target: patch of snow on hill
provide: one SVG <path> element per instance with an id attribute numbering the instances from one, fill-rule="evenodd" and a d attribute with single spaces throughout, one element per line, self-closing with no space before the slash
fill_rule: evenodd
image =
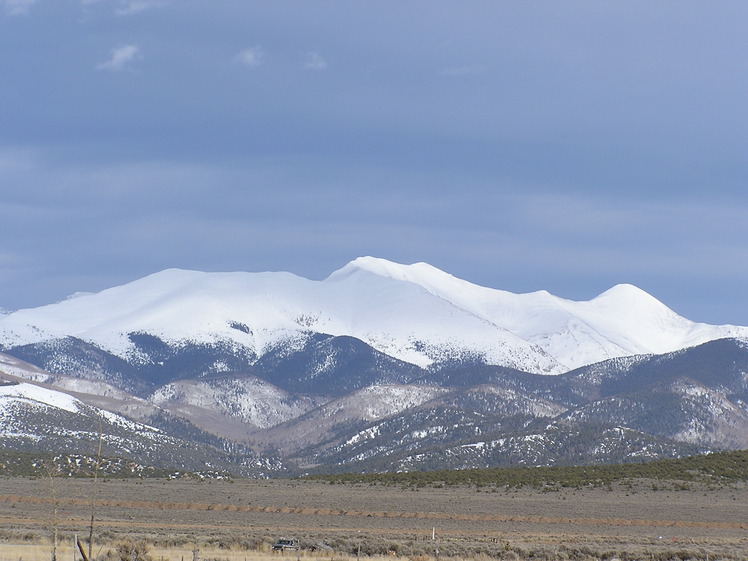
<path id="1" fill-rule="evenodd" d="M 36 382 L 46 382 L 51 375 L 47 372 L 4 353 L 0 353 L 0 371 L 13 376 Z"/>
<path id="2" fill-rule="evenodd" d="M 427 386 L 379 385 L 369 387 L 356 392 L 351 396 L 355 402 L 360 404 L 361 416 L 367 420 L 376 420 L 393 415 L 424 403 L 449 390 L 441 388 Z"/>
<path id="3" fill-rule="evenodd" d="M 43 406 L 60 409 L 77 414 L 82 403 L 78 400 L 64 393 L 46 389 L 29 383 L 21 383 L 16 385 L 4 386 L 0 386 L 0 403 L 5 403 L 20 400 Z"/>
<path id="4" fill-rule="evenodd" d="M 311 399 L 304 397 L 295 398 L 279 388 L 256 378 L 228 378 L 202 381 L 184 380 L 171 383 L 159 388 L 149 399 L 153 404 L 163 407 L 170 405 L 182 408 L 191 406 L 207 409 L 229 417 L 237 418 L 248 425 L 260 428 L 268 428 L 298 417 L 317 404 Z"/>
<path id="5" fill-rule="evenodd" d="M 124 400 L 129 399 L 138 400 L 130 394 L 111 385 L 101 381 L 81 378 L 76 378 L 69 376 L 52 376 L 47 382 L 57 388 L 65 391 L 79 393 L 88 394 L 105 397 L 110 397 Z"/>

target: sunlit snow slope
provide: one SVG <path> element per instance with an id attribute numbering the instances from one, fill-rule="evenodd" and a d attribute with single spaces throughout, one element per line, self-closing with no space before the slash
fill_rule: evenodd
<path id="1" fill-rule="evenodd" d="M 733 337 L 748 338 L 748 327 L 716 326 L 692 322 L 680 316 L 643 290 L 628 284 L 617 285 L 592 300 L 579 302 L 559 298 L 545 291 L 523 294 L 518 294 L 479 286 L 453 276 L 425 263 L 400 265 L 376 258 L 366 257 L 354 260 L 333 276 L 355 269 L 362 269 L 378 275 L 416 284 L 462 309 L 506 330 L 539 347 L 570 369 L 614 357 L 638 354 L 661 354 L 722 338 Z"/>
<path id="2" fill-rule="evenodd" d="M 259 357 L 275 345 L 291 342 L 311 333 L 352 336 L 393 357 L 421 366 L 468 359 L 540 373 L 553 374 L 613 357 L 645 353 L 662 353 L 724 337 L 748 337 L 748 327 L 700 325 L 681 317 L 648 294 L 630 285 L 619 285 L 585 303 L 565 300 L 544 292 L 517 294 L 478 286 L 456 278 L 425 263 L 403 265 L 366 256 L 355 260 L 322 281 L 313 281 L 287 273 L 208 273 L 170 269 L 100 293 L 83 295 L 40 308 L 22 310 L 0 317 L 0 346 L 6 348 L 71 336 L 94 344 L 127 360 L 137 360 L 137 352 L 128 335 L 132 333 L 150 333 L 170 344 L 226 342 L 252 351 Z"/>

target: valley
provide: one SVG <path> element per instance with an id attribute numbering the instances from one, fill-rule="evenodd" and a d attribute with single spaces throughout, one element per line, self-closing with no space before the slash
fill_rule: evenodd
<path id="1" fill-rule="evenodd" d="M 280 536 L 297 537 L 305 548 L 304 557 L 316 555 L 308 550 L 322 541 L 341 555 L 354 555 L 359 548 L 366 554 L 386 554 L 390 550 L 404 556 L 423 555 L 434 559 L 438 548 L 442 558 L 470 558 L 482 555 L 499 558 L 520 558 L 562 552 L 566 559 L 584 559 L 614 555 L 625 557 L 688 555 L 694 559 L 742 559 L 748 548 L 748 521 L 744 518 L 748 500 L 748 488 L 743 482 L 719 488 L 663 486 L 654 491 L 651 481 L 639 480 L 609 488 L 568 488 L 549 493 L 538 489 L 479 488 L 472 486 L 405 488 L 397 486 L 341 484 L 301 480 L 243 480 L 199 482 L 182 480 L 101 480 L 95 488 L 89 479 L 0 478 L 0 515 L 3 543 L 47 539 L 55 525 L 63 539 L 87 534 L 93 493 L 96 497 L 94 540 L 103 551 L 124 539 L 143 540 L 166 555 L 169 547 L 181 550 L 219 548 L 228 557 L 266 550 Z"/>

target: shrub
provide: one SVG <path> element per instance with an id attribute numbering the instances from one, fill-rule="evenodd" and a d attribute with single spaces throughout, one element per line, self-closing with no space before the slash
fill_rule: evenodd
<path id="1" fill-rule="evenodd" d="M 148 552 L 150 548 L 145 541 L 127 540 L 116 545 L 116 549 L 107 551 L 106 557 L 107 561 L 153 561 Z"/>

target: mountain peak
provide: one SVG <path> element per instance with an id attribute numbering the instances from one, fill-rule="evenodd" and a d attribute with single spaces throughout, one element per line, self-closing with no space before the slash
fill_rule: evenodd
<path id="1" fill-rule="evenodd" d="M 424 262 L 419 262 L 407 265 L 398 263 L 384 259 L 367 256 L 355 259 L 333 274 L 329 278 L 337 278 L 357 272 L 363 272 L 390 279 L 414 284 L 434 295 L 442 297 L 444 293 L 461 292 L 465 294 L 470 294 L 479 291 L 491 290 L 458 278 L 436 267 Z"/>
<path id="2" fill-rule="evenodd" d="M 647 292 L 640 288 L 632 284 L 626 283 L 622 283 L 614 286 L 599 295 L 596 299 L 601 298 L 637 299 L 644 299 L 657 300 Z"/>
<path id="3" fill-rule="evenodd" d="M 355 271 L 365 271 L 379 276 L 391 278 L 396 280 L 411 281 L 414 276 L 434 275 L 437 276 L 452 276 L 439 269 L 425 262 L 420 262 L 408 265 L 394 262 L 386 259 L 369 256 L 363 256 L 353 260 L 337 271 L 332 274 L 331 277 L 343 275 Z"/>
<path id="4" fill-rule="evenodd" d="M 631 316 L 635 314 L 649 314 L 653 316 L 660 316 L 679 317 L 675 312 L 649 293 L 633 285 L 624 283 L 616 285 L 589 301 L 589 305 L 598 309 L 621 316 Z"/>

